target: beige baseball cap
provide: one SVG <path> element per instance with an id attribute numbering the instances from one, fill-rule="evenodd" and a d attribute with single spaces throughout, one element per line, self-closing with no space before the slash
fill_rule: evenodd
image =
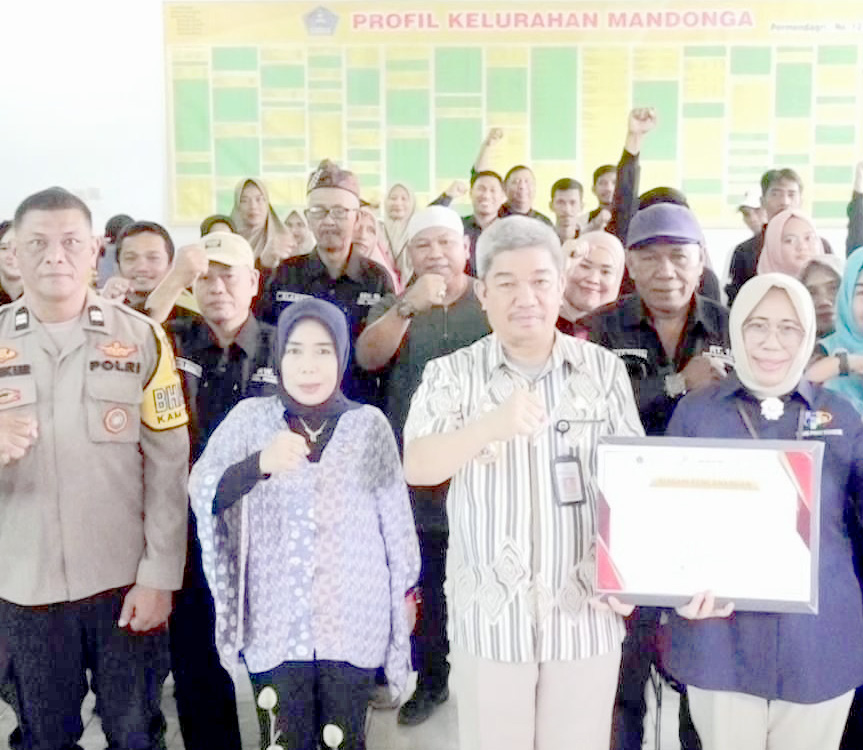
<path id="1" fill-rule="evenodd" d="M 247 240 L 237 233 L 217 231 L 208 234 L 201 238 L 200 243 L 204 250 L 209 261 L 218 263 L 228 266 L 246 266 L 254 269 L 255 260 L 253 251 Z"/>

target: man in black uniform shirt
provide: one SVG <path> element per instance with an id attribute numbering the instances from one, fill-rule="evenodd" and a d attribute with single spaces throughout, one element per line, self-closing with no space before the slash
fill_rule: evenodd
<path id="1" fill-rule="evenodd" d="M 687 207 L 663 202 L 638 211 L 630 223 L 627 238 L 627 266 L 635 285 L 635 292 L 593 313 L 582 321 L 590 332 L 590 339 L 616 352 L 625 361 L 646 435 L 663 435 L 677 402 L 687 392 L 719 380 L 731 364 L 726 309 L 695 292 L 704 266 L 704 239 L 697 220 Z M 627 622 L 612 733 L 612 750 L 641 750 L 645 707 L 644 694 L 651 663 L 656 662 L 660 609 L 637 608 Z M 701 747 L 689 717 L 686 700 L 681 701 L 680 743 L 685 750 Z"/>
<path id="2" fill-rule="evenodd" d="M 351 245 L 360 205 L 359 186 L 354 175 L 326 159 L 310 177 L 308 187 L 308 206 L 306 213 L 310 228 L 316 239 L 316 246 L 309 254 L 290 258 L 281 263 L 268 279 L 259 306 L 259 316 L 268 323 L 275 324 L 281 311 L 293 302 L 308 296 L 324 299 L 340 307 L 348 320 L 351 336 L 351 356 L 343 387 L 346 397 L 360 402 L 381 405 L 383 397 L 379 376 L 361 369 L 354 359 L 354 346 L 370 310 L 385 294 L 393 292 L 392 282 L 386 270 L 352 250 Z"/>
<path id="3" fill-rule="evenodd" d="M 204 320 L 184 316 L 165 323 L 165 329 L 173 343 L 190 415 L 191 458 L 196 461 L 206 446 L 207 440 L 231 409 L 243 398 L 275 394 L 277 381 L 273 360 L 273 327 L 256 320 L 249 310 L 259 289 L 259 273 L 254 266 L 254 253 L 245 238 L 228 232 L 212 232 L 195 244 L 180 249 L 167 286 L 180 290 L 192 285 Z M 194 515 L 189 513 L 188 555 L 182 591 L 178 592 L 169 630 L 179 720 L 185 747 L 189 750 L 240 750 L 241 746 L 233 681 L 221 666 L 214 640 L 215 617 L 213 600 L 203 571 Z"/>

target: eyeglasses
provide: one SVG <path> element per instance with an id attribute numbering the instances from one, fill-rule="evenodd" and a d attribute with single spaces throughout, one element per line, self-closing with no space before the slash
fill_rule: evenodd
<path id="1" fill-rule="evenodd" d="M 793 323 L 780 323 L 776 325 L 772 325 L 763 320 L 755 320 L 744 323 L 742 328 L 744 335 L 754 343 L 761 343 L 767 340 L 772 331 L 781 345 L 798 345 L 806 334 L 801 327 Z"/>
<path id="2" fill-rule="evenodd" d="M 329 215 L 335 220 L 342 220 L 346 218 L 353 212 L 359 210 L 355 208 L 348 208 L 340 206 L 329 207 L 315 206 L 306 210 L 306 214 L 309 218 L 317 221 L 322 220 Z"/>

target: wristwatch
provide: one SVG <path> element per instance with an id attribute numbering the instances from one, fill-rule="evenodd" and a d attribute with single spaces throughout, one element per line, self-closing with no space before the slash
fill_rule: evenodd
<path id="1" fill-rule="evenodd" d="M 407 300 L 403 297 L 399 299 L 394 308 L 397 315 L 404 320 L 409 320 L 415 316 L 417 312 L 416 308 Z"/>
<path id="2" fill-rule="evenodd" d="M 686 383 L 684 375 L 680 373 L 674 373 L 665 376 L 665 392 L 668 397 L 675 398 L 684 395 L 687 391 Z"/>
<path id="3" fill-rule="evenodd" d="M 837 349 L 834 353 L 838 360 L 839 368 L 839 376 L 847 376 L 851 374 L 849 363 L 848 354 L 849 354 L 847 349 Z"/>

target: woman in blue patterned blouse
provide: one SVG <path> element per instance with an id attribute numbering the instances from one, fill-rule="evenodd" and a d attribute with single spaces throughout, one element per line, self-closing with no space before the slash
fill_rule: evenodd
<path id="1" fill-rule="evenodd" d="M 198 521 L 205 571 L 216 602 L 216 639 L 220 655 L 233 675 L 239 657 L 244 661 L 257 696 L 268 686 L 277 692 L 275 737 L 269 737 L 267 713 L 261 712 L 263 746 L 276 742 L 292 750 L 315 750 L 324 725 L 334 723 L 345 732 L 345 750 L 365 748 L 363 727 L 366 706 L 374 684 L 375 669 L 383 664 L 393 695 L 402 692 L 410 667 L 409 627 L 404 600 L 418 576 L 419 556 L 414 524 L 396 444 L 388 421 L 378 409 L 348 401 L 339 389 L 350 351 L 347 324 L 339 309 L 327 302 L 307 298 L 288 307 L 279 318 L 277 338 L 280 394 L 272 397 L 247 399 L 236 406 L 214 433 L 190 477 L 190 496 Z"/>

